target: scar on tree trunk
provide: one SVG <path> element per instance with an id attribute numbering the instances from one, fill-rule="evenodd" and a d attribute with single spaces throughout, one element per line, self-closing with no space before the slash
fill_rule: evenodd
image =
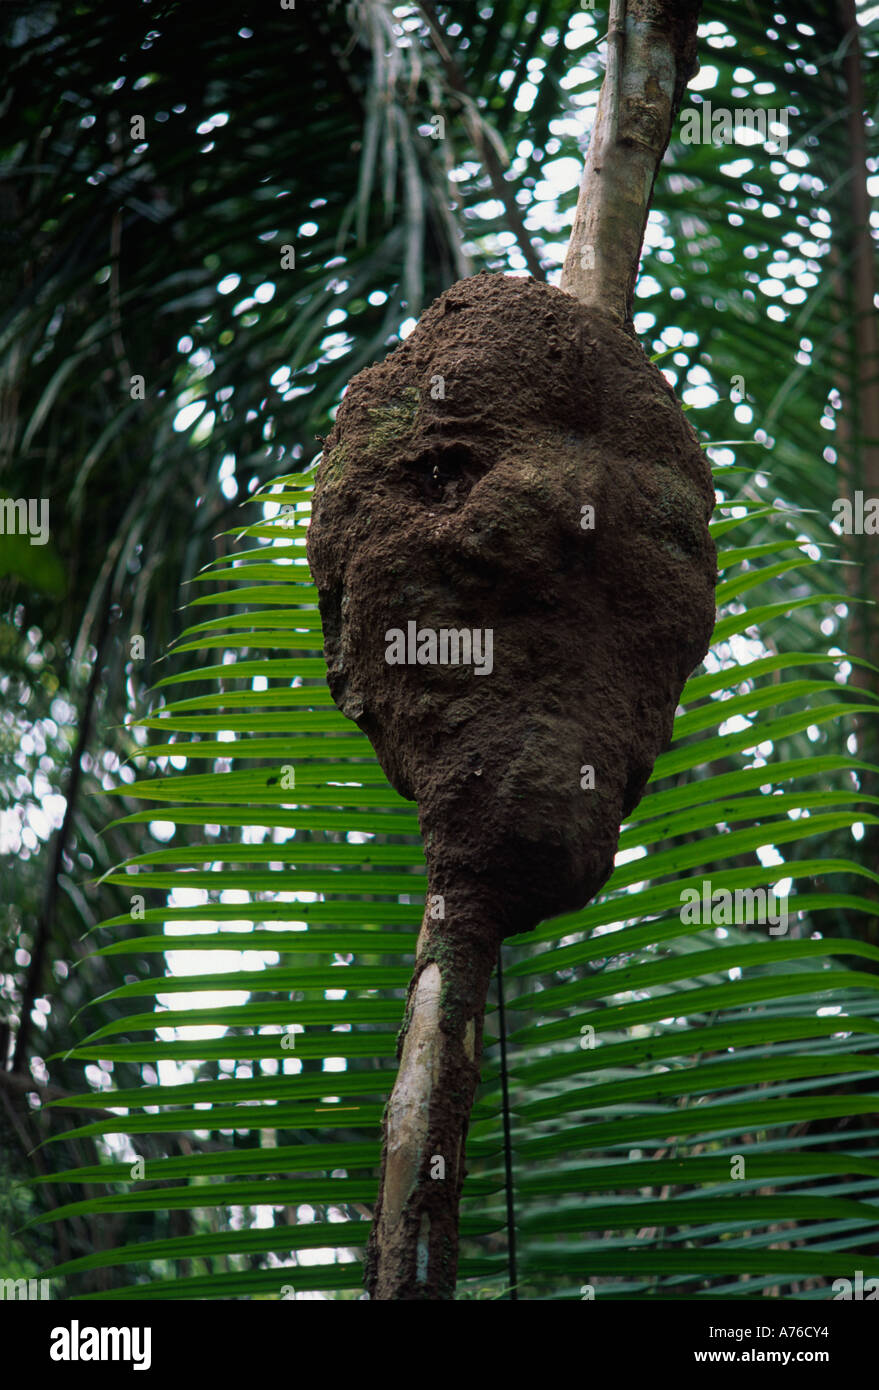
<path id="1" fill-rule="evenodd" d="M 637 804 L 656 756 L 668 741 L 680 688 L 707 648 L 714 617 L 714 549 L 706 528 L 713 501 L 708 465 L 668 386 L 643 354 L 630 327 L 632 297 L 653 184 L 687 80 L 695 69 L 698 0 L 614 0 L 609 15 L 608 63 L 560 288 L 493 275 L 461 281 L 426 312 L 412 336 L 387 360 L 352 381 L 325 449 L 314 494 L 307 549 L 321 603 L 330 687 L 337 705 L 367 733 L 393 786 L 418 804 L 428 866 L 428 900 L 398 1046 L 399 1072 L 386 1110 L 379 1194 L 366 1259 L 366 1286 L 374 1300 L 453 1300 L 466 1135 L 479 1078 L 486 997 L 502 939 L 588 902 L 611 873 L 620 822 Z M 612 735 L 600 701 L 581 701 L 570 660 L 562 550 L 588 586 L 593 574 L 613 575 L 618 551 L 624 579 L 656 564 L 650 611 L 633 595 L 623 624 L 606 619 L 607 651 L 592 651 L 627 702 L 623 733 Z M 497 625 L 500 658 L 491 682 L 461 686 L 462 672 L 421 665 L 390 673 L 374 637 L 405 598 L 419 611 L 437 613 L 449 601 L 446 575 L 454 570 L 456 611 Z M 601 794 L 581 813 L 554 758 L 558 726 L 573 760 L 584 725 L 605 759 Z M 535 460 L 533 448 L 492 455 L 492 440 L 511 430 L 526 395 L 548 439 L 570 413 L 572 455 Z M 608 401 L 617 368 L 635 430 L 629 449 L 604 436 L 584 381 L 602 374 Z M 419 385 L 426 360 L 444 362 L 447 349 L 460 439 L 449 443 L 450 422 Z M 526 703 L 533 673 L 521 653 L 539 649 L 548 673 L 568 672 L 551 715 Z M 501 332 L 494 314 L 514 314 L 519 328 L 495 391 L 491 362 L 478 353 Z M 579 525 L 581 494 L 595 484 L 606 521 L 591 561 Z M 632 507 L 653 530 L 653 561 L 629 551 Z M 665 438 L 662 489 L 642 472 L 654 467 L 643 440 Z M 662 490 L 664 512 L 649 520 L 649 497 Z M 539 642 L 527 636 L 536 620 L 528 603 L 541 605 Z M 503 384 L 527 373 L 521 398 Z M 502 740 L 516 734 L 515 771 Z M 429 905 L 439 895 L 445 911 L 434 921 Z M 486 398 L 504 401 L 487 419 Z M 532 544 L 547 563 L 528 562 Z M 491 591 L 480 578 L 494 567 Z"/>

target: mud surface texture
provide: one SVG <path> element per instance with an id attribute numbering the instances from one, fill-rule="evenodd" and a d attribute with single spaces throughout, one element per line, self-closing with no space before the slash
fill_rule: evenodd
<path id="1" fill-rule="evenodd" d="M 633 336 L 556 288 L 529 279 L 483 274 L 453 285 L 425 312 L 411 336 L 385 360 L 353 378 L 327 442 L 314 493 L 307 552 L 318 587 L 332 697 L 369 737 L 390 783 L 419 806 L 432 894 L 444 897 L 444 922 L 434 924 L 449 943 L 484 929 L 501 938 L 588 902 L 611 874 L 621 821 L 636 807 L 658 754 L 668 743 L 682 685 L 706 652 L 714 620 L 715 551 L 707 525 L 714 501 L 709 466 L 670 387 Z M 421 654 L 432 655 L 425 630 L 473 633 L 482 664 L 389 664 L 390 630 L 409 635 L 411 622 Z"/>

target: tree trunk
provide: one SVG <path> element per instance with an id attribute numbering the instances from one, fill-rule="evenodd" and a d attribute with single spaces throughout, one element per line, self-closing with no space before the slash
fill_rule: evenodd
<path id="1" fill-rule="evenodd" d="M 459 1201 L 465 1173 L 464 1143 L 480 1072 L 485 1002 L 501 936 L 486 932 L 481 919 L 469 926 L 456 914 L 454 937 L 446 933 L 444 921 L 431 921 L 427 913 L 418 940 L 415 969 L 409 988 L 406 1017 L 397 1048 L 401 1063 L 383 1123 L 383 1155 L 379 1194 L 367 1258 L 366 1284 L 372 1299 L 441 1300 L 454 1298 L 457 1267 Z"/>
<path id="2" fill-rule="evenodd" d="M 852 504 L 858 490 L 867 498 L 879 496 L 879 327 L 876 315 L 875 247 L 870 229 L 871 200 L 868 190 L 867 144 L 863 112 L 865 103 L 859 34 L 855 0 L 837 0 L 842 68 L 848 108 L 847 129 L 850 151 L 850 177 L 846 182 L 843 205 L 843 268 L 838 277 L 837 314 L 844 322 L 839 334 L 838 366 L 844 408 L 839 417 L 838 470 Z M 841 553 L 850 563 L 845 570 L 846 582 L 854 600 L 849 611 L 848 650 L 872 666 L 854 665 L 850 679 L 853 686 L 878 691 L 879 631 L 874 604 L 879 601 L 879 565 L 873 536 L 853 534 L 841 536 Z M 879 748 L 873 717 L 858 716 L 855 721 L 859 756 L 870 764 L 879 763 Z M 879 863 L 879 826 L 866 825 L 861 860 L 870 868 Z M 867 941 L 879 944 L 879 908 L 862 929 Z M 858 774 L 863 794 L 878 794 L 879 778 L 867 771 Z M 879 902 L 876 885 L 868 881 L 861 892 Z"/>
<path id="3" fill-rule="evenodd" d="M 573 227 L 561 278 L 561 287 L 583 303 L 606 312 L 617 324 L 630 319 L 644 233 L 655 180 L 686 85 L 697 68 L 696 39 L 700 0 L 611 0 L 609 20 L 607 66 L 586 161 Z"/>
<path id="4" fill-rule="evenodd" d="M 373 1300 L 449 1300 L 454 1298 L 458 1256 L 458 1210 L 465 1169 L 465 1138 L 479 1077 L 485 1004 L 491 975 L 505 931 L 501 911 L 469 899 L 465 891 L 456 905 L 446 897 L 445 918 L 434 922 L 427 910 L 418 941 L 415 969 L 398 1046 L 400 1068 L 385 1115 L 380 1191 L 366 1261 L 366 1285 Z M 642 241 L 655 178 L 686 83 L 694 70 L 699 0 L 615 0 L 611 7 L 608 64 L 560 288 L 622 324 L 629 318 Z"/>
<path id="5" fill-rule="evenodd" d="M 50 944 L 54 929 L 64 856 L 73 837 L 82 779 L 82 760 L 89 743 L 109 631 L 113 604 L 111 585 L 109 580 L 102 601 L 102 615 L 96 641 L 96 656 L 81 706 L 76 741 L 72 755 L 65 795 L 66 804 L 61 826 L 55 837 L 52 853 L 43 909 L 35 930 L 33 948 L 22 996 L 18 1031 L 9 1068 L 13 1073 L 27 1074 L 30 1043 L 33 1028 L 32 1011 L 43 987 Z"/>

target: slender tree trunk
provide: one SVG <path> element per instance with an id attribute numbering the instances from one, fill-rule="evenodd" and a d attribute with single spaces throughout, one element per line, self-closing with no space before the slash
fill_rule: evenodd
<path id="1" fill-rule="evenodd" d="M 111 587 L 109 581 L 104 596 L 100 629 L 96 641 L 96 655 L 80 710 L 76 743 L 73 750 L 65 796 L 66 802 L 63 819 L 54 841 L 43 909 L 36 928 L 33 949 L 23 992 L 19 1025 L 9 1070 L 15 1073 L 27 1074 L 33 1007 L 43 987 L 47 959 L 55 921 L 64 857 L 72 836 L 75 817 L 79 802 L 82 774 L 81 762 L 88 746 L 110 624 L 112 605 Z"/>
<path id="2" fill-rule="evenodd" d="M 383 1155 L 379 1195 L 367 1259 L 366 1285 L 373 1299 L 445 1300 L 454 1298 L 457 1268 L 459 1200 L 465 1174 L 464 1142 L 480 1073 L 484 1015 L 488 989 L 500 942 L 500 934 L 486 933 L 482 918 L 468 922 L 456 913 L 454 934 L 448 932 L 448 921 L 425 920 L 418 939 L 415 968 L 409 989 L 406 1018 L 399 1040 L 400 1067 L 383 1122 Z"/>
<path id="3" fill-rule="evenodd" d="M 843 76 L 848 107 L 847 134 L 852 158 L 843 215 L 849 224 L 843 239 L 845 270 L 839 277 L 839 298 L 846 320 L 840 366 L 846 399 L 845 427 L 841 442 L 839 466 L 852 495 L 860 489 L 868 496 L 879 496 L 879 326 L 876 314 L 875 244 L 870 229 L 871 200 L 867 188 L 867 149 L 863 114 L 864 94 L 855 0 L 838 0 Z M 843 546 L 858 567 L 852 574 L 855 593 L 879 601 L 879 560 L 874 558 L 874 547 L 862 536 L 844 537 Z M 879 630 L 874 613 L 858 603 L 851 614 L 852 653 L 879 665 Z M 875 675 L 856 667 L 852 677 L 853 683 L 875 689 Z"/>
<path id="4" fill-rule="evenodd" d="M 600 96 L 560 287 L 620 323 L 630 320 L 643 238 L 656 177 L 687 82 L 696 69 L 696 32 L 701 0 L 611 0 L 606 73 Z"/>
<path id="5" fill-rule="evenodd" d="M 458 1256 L 458 1210 L 465 1169 L 465 1138 L 479 1077 L 487 989 L 504 931 L 502 904 L 476 903 L 459 884 L 457 893 L 432 877 L 427 903 L 438 890 L 445 896 L 445 916 L 435 922 L 427 910 L 418 941 L 416 963 L 398 1047 L 400 1068 L 385 1115 L 380 1189 L 366 1261 L 366 1284 L 373 1300 L 449 1300 L 454 1297 Z M 561 287 L 621 323 L 628 319 L 653 185 L 685 85 L 695 67 L 697 0 L 614 0 L 611 13 L 608 64 Z"/>
<path id="6" fill-rule="evenodd" d="M 867 146 L 863 112 L 865 103 L 861 54 L 855 0 L 837 0 L 843 78 L 847 104 L 847 132 L 850 155 L 850 176 L 846 183 L 843 219 L 849 224 L 843 238 L 844 271 L 839 276 L 838 310 L 844 318 L 839 355 L 844 410 L 840 417 L 838 468 L 853 506 L 857 490 L 866 497 L 879 497 L 879 325 L 876 313 L 875 243 L 870 230 L 871 201 L 868 190 Z M 849 651 L 879 667 L 879 626 L 874 605 L 879 602 L 879 566 L 874 537 L 852 534 L 841 537 L 842 555 L 851 562 L 845 574 L 853 600 L 849 617 Z M 879 764 L 879 750 L 874 719 L 859 717 L 856 722 L 859 755 L 868 763 Z M 864 860 L 871 868 L 879 862 L 879 827 L 867 825 L 862 846 Z M 876 670 L 855 664 L 851 678 L 852 684 L 876 692 L 878 688 Z M 879 909 L 864 927 L 866 939 L 879 942 Z M 875 775 L 864 772 L 859 779 L 864 793 L 876 794 L 879 789 Z M 860 891 L 877 900 L 876 886 L 869 884 Z"/>

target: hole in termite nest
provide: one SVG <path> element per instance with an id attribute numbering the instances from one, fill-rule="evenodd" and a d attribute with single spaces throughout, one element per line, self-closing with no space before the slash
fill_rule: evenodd
<path id="1" fill-rule="evenodd" d="M 429 503 L 458 505 L 467 497 L 475 484 L 488 470 L 488 466 L 479 460 L 473 451 L 466 445 L 449 443 L 426 449 L 413 460 L 405 460 L 405 466 L 412 478 L 419 496 Z"/>

